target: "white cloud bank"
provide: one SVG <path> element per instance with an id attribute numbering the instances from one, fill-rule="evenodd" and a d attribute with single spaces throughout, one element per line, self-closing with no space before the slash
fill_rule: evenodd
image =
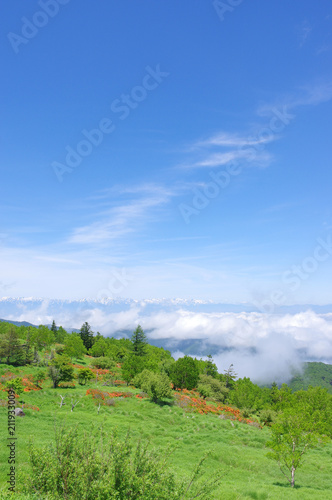
<path id="1" fill-rule="evenodd" d="M 200 340 L 203 348 L 209 345 L 214 346 L 211 350 L 219 371 L 225 370 L 232 362 L 239 377 L 247 376 L 256 382 L 288 381 L 294 368 L 300 368 L 302 361 L 317 360 L 332 363 L 332 314 L 318 314 L 310 310 L 296 314 L 274 315 L 253 312 L 233 313 L 207 313 L 184 310 L 180 308 L 169 311 L 163 309 L 147 312 L 146 303 L 141 302 L 125 310 L 110 312 L 99 307 L 77 307 L 73 310 L 61 309 L 55 318 L 58 325 L 79 328 L 84 321 L 88 321 L 94 331 L 98 331 L 105 335 L 110 336 L 121 330 L 133 331 L 137 324 L 141 324 L 144 330 L 149 332 L 150 339 L 164 339 L 166 348 L 174 352 L 179 351 L 179 342 L 186 340 Z M 21 312 L 6 318 L 21 321 L 28 321 L 35 324 L 50 323 L 55 315 L 48 310 L 48 303 L 43 303 L 38 309 L 30 310 L 23 308 Z"/>

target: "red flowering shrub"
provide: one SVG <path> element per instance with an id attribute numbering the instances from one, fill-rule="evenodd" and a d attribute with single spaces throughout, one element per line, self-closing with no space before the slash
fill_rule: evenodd
<path id="1" fill-rule="evenodd" d="M 110 392 L 102 391 L 98 389 L 89 389 L 86 391 L 86 395 L 92 395 L 92 398 L 96 400 L 103 401 L 102 405 L 103 404 L 107 404 L 104 402 L 110 399 L 108 398 L 114 398 L 118 397 L 125 398 L 132 397 L 134 393 L 128 392 L 117 392 L 119 391 L 114 392 Z"/>
<path id="2" fill-rule="evenodd" d="M 27 375 L 25 375 L 22 380 L 22 381 L 24 388 L 24 392 L 37 391 L 42 389 L 33 383 L 33 375 L 31 374 Z"/>
<path id="3" fill-rule="evenodd" d="M 228 406 L 211 404 L 208 404 L 206 400 L 202 399 L 195 390 L 189 391 L 185 389 L 181 391 L 177 391 L 175 395 L 178 407 L 179 406 L 182 408 L 186 408 L 187 411 L 191 411 L 196 412 L 202 414 L 206 414 L 211 413 L 217 415 L 223 415 L 224 418 L 228 418 L 249 424 L 253 425 L 255 423 L 251 420 L 246 418 L 241 417 L 241 412 L 239 409 Z"/>

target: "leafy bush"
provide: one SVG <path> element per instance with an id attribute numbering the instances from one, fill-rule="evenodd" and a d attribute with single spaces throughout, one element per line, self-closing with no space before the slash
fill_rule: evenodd
<path id="1" fill-rule="evenodd" d="M 171 382 L 169 378 L 165 373 L 161 374 L 157 374 L 152 372 L 152 375 L 150 379 L 142 384 L 142 390 L 148 394 L 152 401 L 156 402 L 157 400 L 172 398 Z"/>
<path id="2" fill-rule="evenodd" d="M 23 380 L 22 377 L 16 377 L 6 382 L 6 388 L 11 388 L 16 392 L 14 393 L 18 394 L 22 393 L 24 388 L 23 384 Z"/>
<path id="3" fill-rule="evenodd" d="M 154 372 L 149 371 L 151 370 L 144 369 L 143 371 L 135 376 L 133 380 L 133 385 L 138 388 L 142 388 L 142 385 L 146 385 L 154 374 Z"/>
<path id="4" fill-rule="evenodd" d="M 34 384 L 38 387 L 40 387 L 41 384 L 45 379 L 47 375 L 45 370 L 41 369 L 38 369 L 36 373 L 34 375 L 33 380 Z"/>
<path id="5" fill-rule="evenodd" d="M 78 372 L 77 377 L 80 385 L 85 385 L 87 381 L 92 379 L 93 377 L 94 379 L 94 373 L 88 368 L 80 368 Z"/>
<path id="6" fill-rule="evenodd" d="M 250 418 L 250 417 L 252 414 L 252 409 L 248 408 L 243 408 L 241 412 L 242 417 L 245 418 Z"/>
<path id="7" fill-rule="evenodd" d="M 50 362 L 49 371 L 49 375 L 53 382 L 53 388 L 57 388 L 60 382 L 69 382 L 73 380 L 74 374 L 74 367 L 70 364 L 70 360 L 67 356 L 63 355 L 63 356 L 58 355 Z"/>
<path id="8" fill-rule="evenodd" d="M 206 458 L 201 459 L 194 471 L 188 483 L 178 483 L 168 468 L 169 450 L 163 453 L 149 448 L 148 443 L 139 442 L 134 447 L 129 432 L 123 441 L 118 440 L 116 432 L 106 436 L 102 429 L 99 435 L 89 431 L 83 436 L 79 436 L 76 428 L 68 431 L 63 428 L 56 430 L 55 444 L 40 449 L 30 443 L 29 451 L 31 470 L 27 475 L 24 488 L 27 494 L 36 493 L 42 497 L 49 494 L 54 498 L 63 498 L 75 500 L 113 500 L 133 500 L 137 499 L 154 500 L 175 500 L 195 498 L 206 499 L 211 498 L 211 492 L 220 482 L 220 474 L 216 475 L 207 482 L 202 483 L 199 479 L 202 475 L 202 466 Z"/>
<path id="9" fill-rule="evenodd" d="M 171 387 L 171 382 L 169 378 L 165 373 L 159 374 L 145 369 L 134 378 L 133 382 L 135 386 L 141 388 L 153 401 L 157 401 L 161 399 L 168 398 L 172 398 L 173 395 Z"/>
<path id="10" fill-rule="evenodd" d="M 96 358 L 92 360 L 91 361 L 91 365 L 96 368 L 99 369 L 114 369 L 116 366 L 116 362 L 110 358 L 108 357 L 102 357 L 104 356 Z"/>
<path id="11" fill-rule="evenodd" d="M 213 393 L 211 388 L 208 384 L 204 384 L 200 383 L 197 389 L 199 393 L 204 399 L 207 398 L 211 398 Z"/>
<path id="12" fill-rule="evenodd" d="M 259 419 L 262 424 L 267 426 L 271 426 L 275 421 L 278 414 L 277 412 L 271 409 L 263 409 L 265 410 L 261 410 L 259 414 Z"/>
<path id="13" fill-rule="evenodd" d="M 226 384 L 215 378 L 211 376 L 205 374 L 201 374 L 199 378 L 198 392 L 205 398 L 207 397 L 211 397 L 217 401 L 223 402 L 229 391 L 226 386 Z"/>

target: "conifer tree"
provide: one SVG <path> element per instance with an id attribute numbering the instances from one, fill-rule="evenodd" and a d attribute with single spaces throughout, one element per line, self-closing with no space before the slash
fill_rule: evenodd
<path id="1" fill-rule="evenodd" d="M 133 334 L 131 338 L 131 340 L 133 344 L 133 353 L 137 356 L 144 356 L 146 353 L 147 338 L 141 326 L 139 325 L 138 325 Z"/>
<path id="2" fill-rule="evenodd" d="M 94 342 L 93 333 L 89 324 L 87 323 L 89 322 L 85 322 L 82 326 L 79 333 L 80 336 L 86 349 L 90 349 L 92 346 Z"/>

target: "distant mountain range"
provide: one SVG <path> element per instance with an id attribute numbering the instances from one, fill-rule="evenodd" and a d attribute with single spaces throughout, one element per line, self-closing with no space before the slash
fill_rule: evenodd
<path id="1" fill-rule="evenodd" d="M 135 307 L 144 308 L 144 311 L 148 314 L 161 310 L 168 312 L 180 309 L 197 312 L 212 312 L 216 313 L 221 312 L 239 313 L 244 312 L 265 312 L 254 305 L 249 303 L 233 304 L 221 303 L 209 300 L 210 301 L 201 300 L 176 298 L 172 299 L 144 299 L 140 300 L 120 298 L 86 299 L 71 300 L 59 299 L 36 298 L 32 297 L 24 298 L 1 297 L 0 300 L 0 315 L 2 316 L 21 313 L 27 310 L 34 310 L 43 307 L 47 307 L 47 312 L 57 314 L 61 312 L 68 311 L 68 312 L 92 309 L 98 309 L 110 313 L 123 311 Z M 311 310 L 319 314 L 332 313 L 332 304 L 322 305 L 305 304 L 301 305 L 295 305 L 275 307 L 273 312 L 276 314 L 296 314 L 307 310 Z"/>

